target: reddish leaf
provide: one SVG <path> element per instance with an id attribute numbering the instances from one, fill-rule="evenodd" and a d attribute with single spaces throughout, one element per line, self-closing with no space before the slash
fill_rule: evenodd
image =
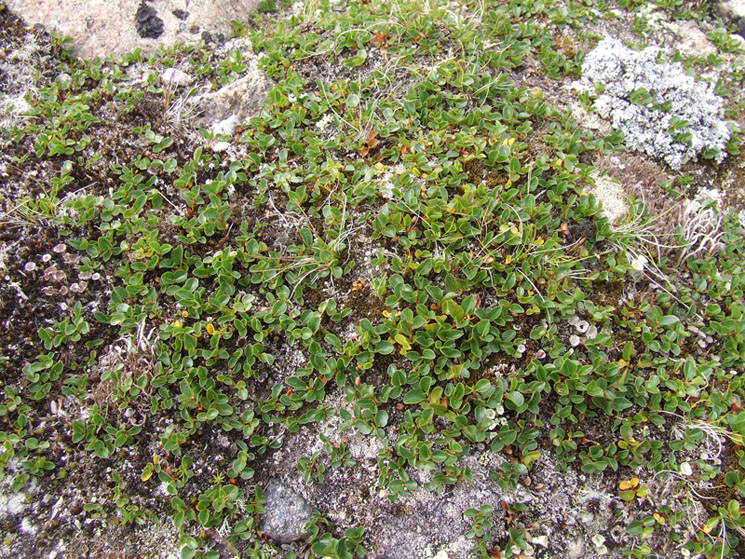
<path id="1" fill-rule="evenodd" d="M 388 33 L 382 33 L 381 31 L 377 31 L 375 36 L 371 41 L 372 44 L 377 45 L 381 45 L 385 43 L 391 35 Z"/>

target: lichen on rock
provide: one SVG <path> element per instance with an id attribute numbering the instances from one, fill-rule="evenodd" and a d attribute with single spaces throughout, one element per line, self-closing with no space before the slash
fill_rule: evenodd
<path id="1" fill-rule="evenodd" d="M 611 119 L 614 128 L 624 132 L 626 146 L 664 160 L 674 169 L 680 169 L 682 165 L 702 154 L 721 162 L 726 155 L 725 147 L 730 138 L 730 129 L 723 119 L 723 99 L 715 94 L 713 84 L 699 82 L 686 73 L 682 65 L 658 62 L 660 48 L 649 47 L 640 52 L 626 47 L 618 40 L 605 38 L 587 56 L 584 62 L 582 80 L 574 85 L 577 90 L 593 93 L 598 85 L 600 92 L 594 102 L 594 107 L 600 116 Z"/>

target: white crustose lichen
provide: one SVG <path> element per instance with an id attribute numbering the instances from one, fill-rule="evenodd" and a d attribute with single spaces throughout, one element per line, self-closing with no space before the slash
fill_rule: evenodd
<path id="1" fill-rule="evenodd" d="M 686 72 L 680 63 L 658 63 L 659 47 L 649 47 L 641 51 L 634 51 L 615 39 L 604 39 L 584 59 L 582 80 L 574 84 L 576 90 L 590 93 L 600 92 L 593 104 L 599 115 L 612 120 L 613 127 L 624 132 L 626 145 L 633 149 L 661 158 L 675 170 L 704 151 L 720 163 L 726 155 L 725 148 L 731 132 L 723 118 L 723 99 L 715 94 L 713 84 L 698 82 Z"/>

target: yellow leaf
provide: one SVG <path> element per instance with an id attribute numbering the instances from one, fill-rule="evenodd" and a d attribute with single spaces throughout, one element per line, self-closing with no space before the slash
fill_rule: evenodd
<path id="1" fill-rule="evenodd" d="M 153 464 L 157 465 L 159 462 L 159 458 L 160 458 L 158 454 L 157 454 L 153 456 Z"/>
<path id="2" fill-rule="evenodd" d="M 629 363 L 623 359 L 619 359 L 617 363 L 618 363 L 619 367 L 622 368 L 628 366 Z"/>
<path id="3" fill-rule="evenodd" d="M 707 534 L 709 534 L 717 525 L 720 519 L 720 517 L 716 516 L 718 517 L 711 518 L 706 524 L 702 526 L 702 530 Z"/>
<path id="4" fill-rule="evenodd" d="M 216 333 L 216 330 L 214 326 L 211 322 L 208 322 L 206 328 L 208 334 L 213 335 Z"/>
<path id="5" fill-rule="evenodd" d="M 544 238 L 540 237 L 538 237 L 534 242 L 533 244 L 536 246 L 543 246 L 543 245 L 545 242 Z"/>
<path id="6" fill-rule="evenodd" d="M 385 318 L 390 318 L 391 316 L 391 312 L 388 310 L 384 310 L 383 309 L 382 314 Z"/>
<path id="7" fill-rule="evenodd" d="M 622 490 L 626 490 L 631 489 L 637 487 L 639 483 L 639 479 L 637 478 L 632 478 L 631 480 L 627 481 L 623 481 L 619 483 L 619 488 Z"/>
<path id="8" fill-rule="evenodd" d="M 402 346 L 403 349 L 408 351 L 411 347 L 410 343 L 406 337 L 399 333 L 400 334 L 396 334 L 394 338 L 397 343 Z"/>
<path id="9" fill-rule="evenodd" d="M 642 486 L 638 488 L 636 492 L 638 497 L 644 497 L 648 494 L 649 488 L 645 486 Z"/>
<path id="10" fill-rule="evenodd" d="M 509 265 L 512 261 L 512 256 L 513 255 L 509 254 L 505 257 L 505 265 Z"/>
<path id="11" fill-rule="evenodd" d="M 538 451 L 533 451 L 528 453 L 523 456 L 523 463 L 528 469 L 535 462 L 539 459 L 541 455 L 541 451 L 537 450 Z"/>
<path id="12" fill-rule="evenodd" d="M 154 467 L 150 464 L 148 464 L 145 468 L 141 476 L 141 480 L 144 481 L 148 481 L 152 476 L 154 472 Z"/>
<path id="13" fill-rule="evenodd" d="M 654 513 L 653 516 L 654 518 L 658 523 L 663 525 L 666 524 L 666 520 L 664 516 L 663 516 L 658 513 Z"/>
<path id="14" fill-rule="evenodd" d="M 184 310 L 182 313 L 182 315 L 184 318 L 188 318 L 189 315 L 188 310 Z"/>

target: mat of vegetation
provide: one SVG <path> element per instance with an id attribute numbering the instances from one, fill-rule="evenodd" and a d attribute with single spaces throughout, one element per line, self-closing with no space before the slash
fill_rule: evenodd
<path id="1" fill-rule="evenodd" d="M 0 4 L 0 299 L 0 525 L 3 557 L 407 558 L 424 557 L 745 557 L 745 403 L 745 230 L 742 159 L 736 122 L 742 122 L 743 50 L 706 3 L 509 0 L 306 2 L 294 5 L 269 2 L 224 45 L 202 44 L 94 62 L 73 58 L 61 37 L 25 26 Z M 600 133 L 581 126 L 571 111 L 593 113 L 593 95 L 572 91 L 587 52 L 609 35 L 638 49 L 658 43 L 661 61 L 679 61 L 698 79 L 715 83 L 732 126 L 727 148 L 673 170 L 662 160 L 626 151 L 622 132 Z M 165 68 L 176 68 L 217 89 L 240 78 L 258 53 L 260 67 L 275 84 L 259 113 L 224 137 L 194 126 L 185 89 L 160 80 Z M 305 539 L 281 546 L 263 535 L 264 490 L 280 479 L 314 509 Z M 677 52 L 670 25 L 692 21 L 716 48 L 705 57 Z M 610 222 L 599 202 L 600 168 L 626 186 L 626 213 Z M 647 90 L 632 92 L 632 104 L 649 104 Z M 685 122 L 674 121 L 685 143 Z"/>

